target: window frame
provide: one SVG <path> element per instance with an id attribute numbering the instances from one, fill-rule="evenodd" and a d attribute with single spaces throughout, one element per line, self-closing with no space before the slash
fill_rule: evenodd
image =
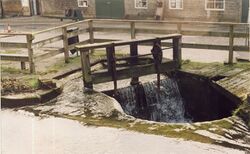
<path id="1" fill-rule="evenodd" d="M 78 4 L 78 7 L 82 8 L 86 8 L 89 7 L 89 1 L 87 0 L 77 0 Z M 86 6 L 82 5 L 81 6 L 81 1 L 82 3 L 86 2 L 87 5 Z"/>
<path id="2" fill-rule="evenodd" d="M 225 11 L 225 1 L 227 0 L 223 0 L 223 9 L 217 8 L 208 8 L 207 5 L 209 0 L 205 0 L 205 10 L 210 11 Z M 214 5 L 216 4 L 215 2 Z M 216 1 L 218 0 L 214 0 Z"/>
<path id="3" fill-rule="evenodd" d="M 181 0 L 181 5 L 182 3 L 181 7 L 182 6 L 181 8 L 176 8 L 178 7 L 174 8 L 172 7 L 171 4 L 172 0 L 169 0 L 169 9 L 174 10 L 183 10 L 184 6 L 183 5 L 183 0 Z M 176 2 L 174 3 L 177 3 L 177 0 L 173 0 Z M 178 5 L 176 5 L 176 6 L 177 6 Z"/>
<path id="4" fill-rule="evenodd" d="M 148 0 L 144 0 L 146 1 L 146 7 L 138 7 L 137 5 L 137 1 L 144 1 L 142 0 L 135 0 L 134 2 L 136 10 L 137 9 L 148 9 Z"/>

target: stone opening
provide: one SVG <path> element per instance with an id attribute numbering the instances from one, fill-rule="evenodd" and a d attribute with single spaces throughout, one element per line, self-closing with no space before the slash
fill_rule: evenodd
<path id="1" fill-rule="evenodd" d="M 228 98 L 223 91 L 219 91 L 213 87 L 213 83 L 212 80 L 202 77 L 184 74 L 182 73 L 175 73 L 171 74 L 172 78 L 168 78 L 161 80 L 161 86 L 160 90 L 156 87 L 156 82 L 150 82 L 133 86 L 126 87 L 118 90 L 117 95 L 113 97 L 120 103 L 124 111 L 128 114 L 137 118 L 154 121 L 163 122 L 173 123 L 196 122 L 208 121 L 220 119 L 231 116 L 233 111 L 238 107 L 238 103 Z"/>

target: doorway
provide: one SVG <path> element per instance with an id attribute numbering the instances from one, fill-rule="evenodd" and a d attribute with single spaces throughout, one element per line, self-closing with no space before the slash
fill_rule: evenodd
<path id="1" fill-rule="evenodd" d="M 124 18 L 124 0 L 98 0 L 94 1 L 96 2 L 96 17 L 99 18 L 111 18 L 115 19 Z"/>
<path id="2" fill-rule="evenodd" d="M 249 22 L 248 20 L 249 16 L 248 18 L 249 14 L 249 0 L 242 0 L 242 17 L 241 22 L 245 23 Z"/>

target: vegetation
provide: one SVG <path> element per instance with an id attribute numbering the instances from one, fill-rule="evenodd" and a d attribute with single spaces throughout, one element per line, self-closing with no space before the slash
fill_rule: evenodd
<path id="1" fill-rule="evenodd" d="M 237 62 L 236 64 L 230 65 L 225 64 L 216 62 L 211 63 L 207 63 L 193 62 L 189 60 L 185 60 L 183 61 L 182 62 L 182 69 L 191 69 L 198 70 L 206 67 L 207 69 L 207 67 L 212 68 L 218 68 L 218 69 L 223 67 L 224 71 L 228 71 L 229 70 L 238 68 L 243 69 L 249 69 L 250 67 L 250 62 Z"/>
<path id="2" fill-rule="evenodd" d="M 240 107 L 234 111 L 234 115 L 236 115 L 242 118 L 246 123 L 249 128 L 250 128 L 250 105 L 246 100 L 242 105 L 238 106 Z"/>
<path id="3" fill-rule="evenodd" d="M 60 117 L 78 121 L 84 124 L 84 125 L 102 127 L 107 127 L 120 128 L 147 134 L 151 134 L 164 136 L 174 138 L 183 138 L 181 139 L 196 141 L 204 143 L 218 144 L 217 141 L 205 136 L 195 133 L 196 130 L 204 130 L 221 135 L 224 135 L 225 133 L 223 130 L 232 128 L 232 124 L 228 121 L 224 120 L 215 121 L 211 123 L 200 123 L 199 125 L 181 124 L 174 124 L 154 123 L 150 123 L 143 121 L 136 121 L 133 119 L 123 119 L 119 118 L 119 113 L 115 113 L 109 117 L 94 117 L 92 113 L 87 111 L 84 116 L 79 115 L 77 116 L 67 115 L 63 115 L 59 113 L 56 113 L 48 111 L 44 112 L 40 110 L 36 110 L 30 107 L 26 107 L 25 110 L 31 112 L 35 113 L 35 115 L 43 115 L 43 114 L 55 116 L 56 117 Z M 211 130 L 210 128 L 216 128 L 215 130 Z"/>
<path id="4" fill-rule="evenodd" d="M 29 71 L 27 70 L 23 70 L 16 68 L 12 67 L 8 67 L 4 66 L 1 65 L 1 73 L 6 73 L 15 75 L 13 74 L 21 74 L 22 75 L 29 74 Z"/>
<path id="5" fill-rule="evenodd" d="M 15 54 L 19 51 L 15 50 L 6 50 L 4 51 L 0 51 L 0 53 L 7 54 Z"/>
<path id="6" fill-rule="evenodd" d="M 61 70 L 66 70 L 74 66 L 78 66 L 79 67 L 81 66 L 80 57 L 70 57 L 69 59 L 69 63 L 65 63 L 63 58 L 62 60 L 61 60 L 57 62 L 57 63 L 50 67 L 48 69 L 44 74 L 52 73 L 56 73 L 60 71 Z"/>

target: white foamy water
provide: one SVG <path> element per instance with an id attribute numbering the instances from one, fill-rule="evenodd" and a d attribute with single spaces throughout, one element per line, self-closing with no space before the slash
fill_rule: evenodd
<path id="1" fill-rule="evenodd" d="M 40 119 L 29 114 L 19 113 L 7 110 L 1 112 L 1 153 L 4 154 L 104 154 L 148 154 L 157 153 L 161 154 L 174 153 L 174 154 L 183 153 L 187 154 L 200 153 L 204 154 L 209 153 L 213 154 L 216 153 L 229 153 L 236 154 L 245 152 L 218 146 L 199 143 L 188 141 L 183 141 L 176 139 L 172 139 L 160 136 L 153 135 L 149 135 L 117 129 L 101 127 L 87 127 L 75 121 L 58 118 L 52 118 Z"/>
<path id="2" fill-rule="evenodd" d="M 144 83 L 139 89 L 136 87 L 131 87 L 131 86 L 124 88 L 118 90 L 118 96 L 117 98 L 124 110 L 127 114 L 135 116 L 135 117 L 155 121 L 174 123 L 181 123 L 190 121 L 184 117 L 185 112 L 184 103 L 180 94 L 177 83 L 175 80 L 168 78 L 161 80 L 160 84 L 161 86 L 160 91 L 157 87 L 157 81 Z M 136 91 L 139 91 L 139 94 L 136 95 Z M 144 101 L 143 98 L 141 98 L 144 97 Z"/>

